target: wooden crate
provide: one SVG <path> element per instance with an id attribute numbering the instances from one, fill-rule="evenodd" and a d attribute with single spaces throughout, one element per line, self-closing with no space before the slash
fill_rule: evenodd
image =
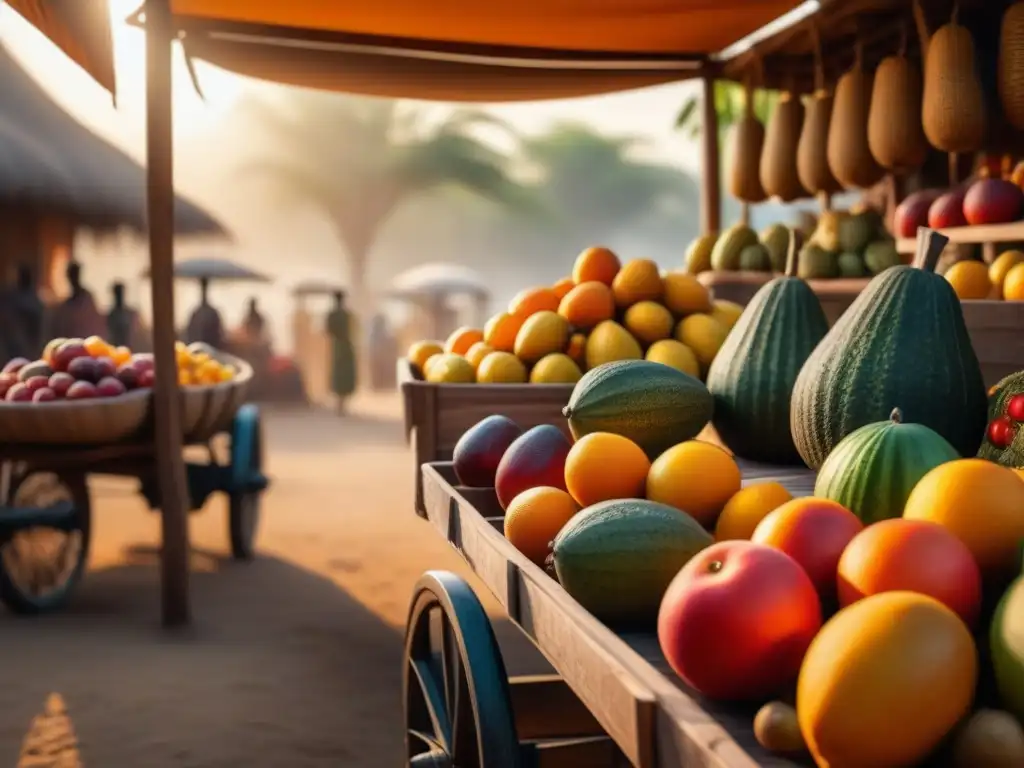
<path id="1" fill-rule="evenodd" d="M 965 322 L 974 348 L 980 363 L 986 386 L 990 387 L 1006 376 L 1024 369 L 1024 302 L 989 300 L 963 300 L 962 306 Z"/>
<path id="2" fill-rule="evenodd" d="M 409 361 L 401 358 L 398 362 L 398 378 L 403 396 L 405 435 L 414 445 L 416 476 L 416 512 L 424 515 L 420 466 L 425 463 L 451 460 L 455 444 L 465 431 L 488 416 L 497 414 L 508 417 L 525 429 L 542 424 L 553 424 L 569 436 L 567 421 L 561 413 L 572 393 L 573 386 L 560 384 L 464 384 L 434 384 L 423 381 L 413 370 Z"/>

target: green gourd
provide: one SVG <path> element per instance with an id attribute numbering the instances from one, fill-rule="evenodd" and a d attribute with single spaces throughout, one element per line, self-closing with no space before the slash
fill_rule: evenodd
<path id="1" fill-rule="evenodd" d="M 960 302 L 949 283 L 933 270 L 948 239 L 929 229 L 919 231 L 918 253 L 914 266 L 899 265 L 875 277 L 840 318 L 803 365 L 793 390 L 790 425 L 795 446 L 808 466 L 817 470 L 843 438 L 862 426 L 884 420 L 898 403 L 907 421 L 928 426 L 947 440 L 962 457 L 975 455 L 985 432 L 987 401 L 981 370 L 964 322 Z"/>
<path id="2" fill-rule="evenodd" d="M 790 434 L 790 399 L 793 386 L 801 367 L 828 330 L 828 323 L 816 294 L 798 275 L 798 259 L 795 235 L 791 234 L 786 273 L 763 286 L 751 299 L 711 365 L 707 379 L 708 388 L 715 400 L 713 422 L 720 439 L 739 457 L 776 464 L 800 464 L 801 460 Z"/>
<path id="3" fill-rule="evenodd" d="M 941 464 L 960 458 L 959 453 L 942 437 L 924 425 L 904 423 L 902 412 L 896 407 L 888 420 L 866 425 L 854 431 L 842 440 L 824 462 L 817 477 L 813 495 L 836 501 L 854 513 L 866 524 L 901 516 L 910 493 L 924 475 Z"/>

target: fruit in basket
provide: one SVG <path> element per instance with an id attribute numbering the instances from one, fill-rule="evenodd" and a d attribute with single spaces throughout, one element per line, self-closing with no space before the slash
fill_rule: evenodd
<path id="1" fill-rule="evenodd" d="M 858 278 L 867 276 L 868 272 L 864 259 L 859 253 L 851 252 L 842 252 L 837 258 L 837 263 L 839 271 L 839 276 L 845 278 Z"/>
<path id="2" fill-rule="evenodd" d="M 476 379 L 476 373 L 470 363 L 461 355 L 449 353 L 445 353 L 435 358 L 428 364 L 426 372 L 426 381 L 433 383 L 450 383 L 467 384 L 474 383 Z"/>
<path id="3" fill-rule="evenodd" d="M 718 446 L 698 440 L 689 440 L 669 448 L 655 459 L 648 474 L 646 486 L 646 497 L 687 512 L 705 527 L 711 528 L 727 503 L 740 489 L 742 480 L 740 470 L 732 456 Z"/>
<path id="4" fill-rule="evenodd" d="M 989 268 L 982 261 L 964 260 L 953 264 L 943 275 L 953 288 L 957 296 L 962 300 L 977 300 L 989 298 L 992 290 L 992 286 L 989 276 Z"/>
<path id="5" fill-rule="evenodd" d="M 97 397 L 97 393 L 95 385 L 89 381 L 81 380 L 76 380 L 68 389 L 65 396 L 67 400 L 74 400 L 91 399 Z"/>
<path id="6" fill-rule="evenodd" d="M 28 389 L 33 393 L 44 388 L 48 388 L 49 377 L 45 376 L 34 376 L 27 379 L 23 382 Z"/>
<path id="7" fill-rule="evenodd" d="M 529 379 L 530 383 L 539 384 L 575 384 L 582 377 L 582 373 L 574 360 L 564 353 L 552 353 L 544 357 L 535 364 L 531 370 Z"/>
<path id="8" fill-rule="evenodd" d="M 794 237 L 791 242 L 790 261 L 785 275 L 774 279 L 760 288 L 714 358 L 707 375 L 707 386 L 714 399 L 713 425 L 724 444 L 739 457 L 776 464 L 800 464 L 801 460 L 790 433 L 790 400 L 794 384 L 802 366 L 828 330 L 828 323 L 816 294 L 797 274 L 799 267 Z"/>
<path id="9" fill-rule="evenodd" d="M 795 383 L 791 405 L 791 430 L 796 447 L 809 467 L 817 470 L 840 441 L 856 429 L 885 418 L 896 404 L 901 408 L 906 422 L 923 424 L 940 434 L 962 455 L 975 455 L 985 430 L 987 401 L 982 373 L 964 321 L 960 302 L 947 281 L 933 271 L 945 238 L 933 233 L 936 239 L 922 267 L 896 266 L 873 279 L 824 337 L 803 366 Z"/>
<path id="10" fill-rule="evenodd" d="M 1024 265 L 1016 265 L 1010 269 L 1003 284 L 1003 298 L 1009 301 L 1024 301 Z"/>
<path id="11" fill-rule="evenodd" d="M 965 189 L 955 189 L 941 195 L 935 199 L 928 210 L 927 226 L 936 229 L 964 226 L 968 223 L 964 215 L 964 205 Z"/>
<path id="12" fill-rule="evenodd" d="M 67 365 L 66 371 L 77 380 L 90 382 L 94 383 L 101 378 L 98 361 L 91 357 L 86 356 L 74 358 Z"/>
<path id="13" fill-rule="evenodd" d="M 5 395 L 6 402 L 27 402 L 31 400 L 33 393 L 25 383 L 21 382 L 17 382 L 9 387 Z"/>
<path id="14" fill-rule="evenodd" d="M 846 606 L 871 595 L 894 591 L 910 591 L 935 598 L 959 615 L 971 627 L 979 616 L 982 594 L 981 576 L 970 550 L 946 529 L 932 522 L 896 518 L 870 525 L 852 539 L 840 557 L 837 574 L 838 597 L 841 606 Z"/>
<path id="15" fill-rule="evenodd" d="M 566 355 L 575 362 L 581 370 L 586 366 L 586 345 L 587 337 L 581 333 L 576 333 L 571 336 L 566 349 Z"/>
<path id="16" fill-rule="evenodd" d="M 837 232 L 839 250 L 847 252 L 861 253 L 875 237 L 878 230 L 877 214 L 870 209 L 861 213 L 851 214 L 839 220 Z"/>
<path id="17" fill-rule="evenodd" d="M 735 225 L 725 230 L 718 238 L 712 250 L 710 260 L 712 269 L 718 271 L 736 271 L 739 267 L 740 255 L 745 247 L 759 242 L 756 232 L 745 225 Z"/>
<path id="18" fill-rule="evenodd" d="M 503 509 L 521 492 L 537 486 L 549 486 L 565 490 L 565 462 L 571 446 L 567 438 L 557 427 L 550 425 L 539 425 L 528 430 L 514 440 L 503 454 L 496 471 L 494 484 L 498 500 Z"/>
<path id="19" fill-rule="evenodd" d="M 75 381 L 74 377 L 65 372 L 58 372 L 49 377 L 48 386 L 59 398 L 65 397 L 68 390 Z"/>
<path id="20" fill-rule="evenodd" d="M 453 468 L 457 478 L 462 485 L 470 487 L 493 487 L 495 483 L 495 476 L 502 457 L 511 444 L 522 434 L 522 429 L 512 420 L 502 415 L 492 415 L 478 422 L 464 433 L 457 442 L 453 451 Z"/>
<path id="21" fill-rule="evenodd" d="M 484 328 L 484 342 L 497 351 L 513 352 L 516 337 L 526 318 L 503 312 L 495 315 L 488 320 Z"/>
<path id="22" fill-rule="evenodd" d="M 561 301 L 557 312 L 575 328 L 590 329 L 602 322 L 613 318 L 615 313 L 615 301 L 610 287 L 598 281 L 589 281 L 575 286 Z"/>
<path id="23" fill-rule="evenodd" d="M 1013 222 L 1019 219 L 1024 205 L 1024 193 L 1020 188 L 1009 181 L 991 178 L 976 181 L 967 191 L 963 201 L 963 212 L 966 222 L 971 225 L 997 224 Z"/>
<path id="24" fill-rule="evenodd" d="M 750 484 L 736 492 L 725 505 L 715 525 L 715 541 L 738 540 L 750 540 L 758 524 L 770 513 L 793 498 L 787 489 L 775 480 Z"/>
<path id="25" fill-rule="evenodd" d="M 996 584 L 1005 583 L 1020 570 L 1020 546 L 1024 537 L 1024 484 L 1018 476 L 1009 469 L 983 459 L 961 459 L 940 465 L 925 475 L 910 494 L 903 513 L 905 519 L 930 521 L 943 526 L 963 542 L 973 554 L 987 582 Z"/>
<path id="26" fill-rule="evenodd" d="M 57 394 L 50 387 L 43 387 L 34 391 L 32 395 L 32 402 L 40 403 L 41 402 L 49 402 L 57 400 L 58 398 Z"/>
<path id="27" fill-rule="evenodd" d="M 1024 727 L 1009 713 L 997 710 L 983 709 L 974 713 L 958 730 L 950 748 L 952 768 L 1015 768 L 1024 764 Z"/>
<path id="28" fill-rule="evenodd" d="M 888 420 L 876 422 L 857 429 L 842 440 L 823 463 L 816 480 L 814 496 L 834 500 L 854 513 L 866 524 L 902 516 L 907 499 L 920 480 L 935 467 L 960 458 L 954 448 L 936 432 L 920 424 L 904 423 L 902 411 L 898 408 L 893 410 Z"/>
<path id="29" fill-rule="evenodd" d="M 760 708 L 755 716 L 753 727 L 756 740 L 764 748 L 773 754 L 782 755 L 797 755 L 806 750 L 806 745 L 801 734 L 796 710 L 790 705 L 780 701 L 772 701 Z"/>
<path id="30" fill-rule="evenodd" d="M 830 500 L 804 496 L 785 503 L 767 515 L 757 526 L 750 540 L 782 551 L 790 556 L 805 569 L 819 594 L 826 600 L 831 600 L 836 594 L 836 577 L 838 564 L 847 545 L 864 529 L 861 521 L 843 506 Z"/>
<path id="31" fill-rule="evenodd" d="M 692 518 L 670 507 L 639 498 L 602 502 L 586 508 L 574 516 L 562 529 L 554 540 L 552 561 L 560 583 L 572 597 L 597 618 L 608 623 L 633 622 L 651 623 L 657 616 L 662 596 L 675 575 L 696 554 L 712 543 L 710 535 Z"/>
<path id="32" fill-rule="evenodd" d="M 768 250 L 760 243 L 756 243 L 743 249 L 740 255 L 739 268 L 742 271 L 747 271 L 770 272 L 772 269 L 771 260 Z"/>
<path id="33" fill-rule="evenodd" d="M 112 358 L 108 356 L 100 356 L 95 358 L 95 364 L 96 374 L 98 378 L 111 377 L 115 375 L 117 367 Z"/>
<path id="34" fill-rule="evenodd" d="M 1008 250 L 1000 254 L 992 263 L 989 268 L 989 278 L 993 288 L 993 298 L 998 299 L 1004 298 L 1003 287 L 1007 276 L 1010 270 L 1016 265 L 1024 262 L 1024 252 L 1017 250 Z"/>
<path id="35" fill-rule="evenodd" d="M 577 258 L 574 264 L 572 275 L 574 282 L 578 285 L 588 281 L 597 281 L 611 286 L 621 267 L 618 257 L 609 249 L 602 247 L 592 247 L 584 250 Z"/>
<path id="36" fill-rule="evenodd" d="M 716 234 L 699 235 L 690 244 L 684 256 L 684 263 L 686 272 L 692 275 L 696 275 L 713 268 L 711 259 L 712 253 L 718 238 Z"/>
<path id="37" fill-rule="evenodd" d="M 645 360 L 670 366 L 694 378 L 700 378 L 700 365 L 695 354 L 685 345 L 673 339 L 665 339 L 656 342 L 649 347 L 645 356 Z"/>
<path id="38" fill-rule="evenodd" d="M 479 374 L 479 368 L 480 364 L 487 355 L 495 350 L 484 342 L 476 342 L 467 352 L 465 357 Z"/>
<path id="39" fill-rule="evenodd" d="M 623 321 L 626 328 L 636 339 L 644 345 L 649 345 L 657 341 L 669 338 L 675 324 L 672 314 L 664 305 L 651 301 L 641 301 L 629 307 L 624 314 Z"/>
<path id="40" fill-rule="evenodd" d="M 1000 697 L 1005 707 L 1024 723 L 1024 577 L 1018 577 L 1003 595 L 994 614 L 989 635 L 989 643 L 994 671 Z"/>
<path id="41" fill-rule="evenodd" d="M 800 250 L 798 276 L 803 279 L 829 279 L 837 277 L 839 273 L 838 261 L 834 252 L 826 250 L 815 243 L 808 243 Z"/>
<path id="42" fill-rule="evenodd" d="M 677 271 L 670 271 L 663 278 L 664 293 L 663 298 L 663 305 L 671 312 L 679 316 L 702 312 L 710 312 L 713 307 L 710 291 L 694 276 L 685 272 Z"/>
<path id="43" fill-rule="evenodd" d="M 510 302 L 508 309 L 509 313 L 516 316 L 528 318 L 540 312 L 557 312 L 560 299 L 553 289 L 546 287 L 536 287 L 525 289 L 516 294 Z"/>
<path id="44" fill-rule="evenodd" d="M 425 372 L 426 362 L 432 355 L 443 353 L 443 347 L 439 342 L 422 340 L 418 341 L 411 345 L 407 353 L 407 359 L 421 375 Z"/>
<path id="45" fill-rule="evenodd" d="M 31 378 L 43 376 L 48 377 L 53 374 L 53 369 L 44 361 L 41 360 L 22 365 L 18 371 L 18 379 L 23 382 Z"/>
<path id="46" fill-rule="evenodd" d="M 702 366 L 706 370 L 712 362 L 729 334 L 729 330 L 721 323 L 708 314 L 698 313 L 683 318 L 678 325 L 674 335 L 676 339 L 693 350 Z"/>
<path id="47" fill-rule="evenodd" d="M 89 358 L 90 356 L 83 343 L 79 340 L 68 340 L 63 343 L 53 351 L 51 365 L 54 371 L 67 371 L 72 361 L 81 358 Z"/>
<path id="48" fill-rule="evenodd" d="M 580 438 L 571 448 L 565 461 L 565 485 L 572 497 L 582 506 L 588 506 L 602 501 L 643 497 L 650 461 L 641 448 L 627 438 L 611 433 L 595 432 Z"/>
<path id="49" fill-rule="evenodd" d="M 526 490 L 516 496 L 508 506 L 504 519 L 504 535 L 515 547 L 534 563 L 542 567 L 551 550 L 551 544 L 559 532 L 580 509 L 576 502 L 567 492 L 558 488 L 541 486 Z"/>
<path id="50" fill-rule="evenodd" d="M 917 237 L 917 229 L 928 225 L 928 213 L 933 202 L 943 193 L 938 189 L 925 189 L 908 195 L 895 209 L 893 233 L 896 237 L 905 238 Z"/>
<path id="51" fill-rule="evenodd" d="M 733 328 L 744 310 L 743 306 L 734 302 L 723 300 L 714 300 L 712 303 L 711 317 L 719 322 L 729 330 Z"/>
<path id="52" fill-rule="evenodd" d="M 761 243 L 767 250 L 773 271 L 784 272 L 786 263 L 791 233 L 796 236 L 796 231 L 782 224 L 777 223 L 769 226 L 760 232 L 759 238 Z"/>
<path id="53" fill-rule="evenodd" d="M 570 329 L 566 320 L 555 311 L 543 310 L 529 316 L 520 329 L 516 337 L 514 349 L 515 355 L 526 363 L 534 363 L 546 355 L 564 350 L 569 339 Z"/>
<path id="54" fill-rule="evenodd" d="M 777 550 L 744 541 L 719 542 L 694 556 L 672 581 L 662 600 L 658 620 L 659 643 L 669 665 L 687 684 L 706 697 L 728 700 L 760 699 L 782 691 L 796 679 L 805 652 L 821 625 L 821 611 L 818 596 L 807 574 L 791 557 Z"/>
<path id="55" fill-rule="evenodd" d="M 866 598 L 842 610 L 827 622 L 810 646 L 800 670 L 796 703 L 802 732 L 816 763 L 823 766 L 914 766 L 931 753 L 970 709 L 978 673 L 977 651 L 967 627 L 956 614 L 932 598 L 908 592 L 889 592 Z"/>
<path id="56" fill-rule="evenodd" d="M 609 320 L 601 323 L 594 329 L 587 338 L 585 349 L 585 360 L 587 369 L 592 370 L 604 364 L 626 360 L 638 360 L 642 358 L 643 354 L 639 344 L 629 332 L 615 321 Z"/>
<path id="57" fill-rule="evenodd" d="M 97 397 L 115 397 L 124 394 L 127 390 L 124 384 L 118 379 L 112 376 L 107 376 L 100 379 L 96 385 L 96 393 Z"/>
<path id="58" fill-rule="evenodd" d="M 21 357 L 15 357 L 8 361 L 3 367 L 2 372 L 5 373 L 17 374 L 26 366 L 31 363 L 28 359 Z"/>
<path id="59" fill-rule="evenodd" d="M 0 373 L 0 398 L 5 398 L 8 391 L 14 384 L 18 383 L 17 373 Z"/>
<path id="60" fill-rule="evenodd" d="M 659 301 L 663 294 L 663 283 L 658 266 L 654 261 L 647 259 L 635 259 L 625 263 L 616 275 L 612 283 L 612 290 L 617 307 L 627 308 L 641 301 Z"/>
<path id="61" fill-rule="evenodd" d="M 706 425 L 711 416 L 713 401 L 705 386 L 697 379 L 667 366 L 643 360 L 627 360 L 607 364 L 588 371 L 575 386 L 567 406 L 563 410 L 572 434 L 577 439 L 594 432 L 610 432 L 624 436 L 639 445 L 652 460 L 667 448 L 696 436 Z"/>
<path id="62" fill-rule="evenodd" d="M 491 352 L 481 362 L 476 372 L 476 382 L 484 384 L 492 383 L 515 384 L 525 383 L 527 379 L 527 371 L 522 361 L 513 354 L 505 352 Z"/>
<path id="63" fill-rule="evenodd" d="M 446 353 L 458 355 L 464 355 L 473 344 L 484 340 L 482 331 L 474 328 L 463 326 L 453 331 L 446 341 L 444 347 Z M 180 350 L 188 354 L 187 348 L 182 345 Z M 181 361 L 179 358 L 179 365 Z"/>

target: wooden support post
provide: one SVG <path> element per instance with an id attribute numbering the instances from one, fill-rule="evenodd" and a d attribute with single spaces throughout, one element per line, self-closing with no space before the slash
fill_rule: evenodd
<path id="1" fill-rule="evenodd" d="M 719 132 L 717 114 L 715 107 L 715 78 L 711 75 L 704 75 L 702 79 L 703 92 L 702 105 L 702 146 L 701 213 L 701 234 L 717 233 L 721 227 L 720 158 L 718 136 Z"/>
<path id="2" fill-rule="evenodd" d="M 172 44 L 174 36 L 170 0 L 147 0 L 145 12 L 147 75 L 147 140 L 148 228 L 152 290 L 153 345 L 156 375 L 154 393 L 156 457 L 161 506 L 162 534 L 161 564 L 163 624 L 168 627 L 184 625 L 190 622 L 189 579 L 189 542 L 187 513 L 185 501 L 186 483 L 183 454 L 177 367 L 175 351 L 174 284 L 173 269 L 174 207 L 172 109 Z"/>

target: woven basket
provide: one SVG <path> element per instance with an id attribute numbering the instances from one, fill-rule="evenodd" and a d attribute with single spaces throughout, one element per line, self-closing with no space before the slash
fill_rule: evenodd
<path id="1" fill-rule="evenodd" d="M 253 377 L 253 368 L 245 361 L 218 351 L 216 357 L 219 362 L 233 365 L 238 373 L 232 381 L 209 385 L 181 387 L 182 406 L 181 417 L 185 443 L 201 443 L 209 440 L 218 433 L 229 429 L 238 409 L 245 403 Z"/>
<path id="2" fill-rule="evenodd" d="M 114 398 L 69 401 L 65 400 L 42 403 L 18 403 L 0 402 L 0 444 L 63 445 L 100 445 L 128 441 L 143 434 L 149 426 L 152 403 L 152 390 L 136 390 Z"/>

